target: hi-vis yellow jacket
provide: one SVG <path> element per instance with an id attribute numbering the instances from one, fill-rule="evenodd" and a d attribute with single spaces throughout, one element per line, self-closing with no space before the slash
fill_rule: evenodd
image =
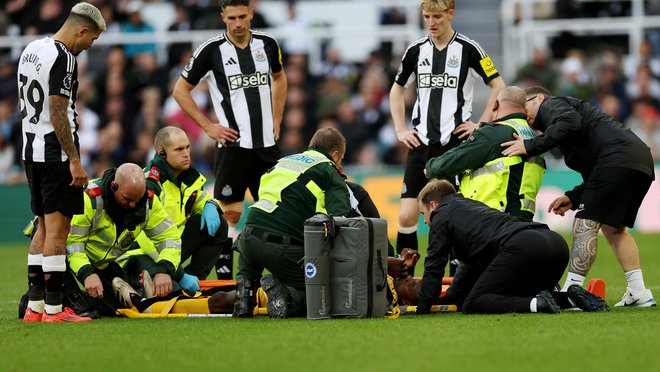
<path id="1" fill-rule="evenodd" d="M 84 195 L 84 213 L 72 216 L 71 229 L 67 239 L 68 262 L 71 269 L 81 281 L 93 273 L 93 268 L 104 269 L 109 263 L 114 261 L 129 249 L 138 236 L 144 235 L 151 240 L 159 253 L 157 260 L 158 266 L 157 273 L 167 273 L 172 276 L 180 263 L 181 255 L 181 246 L 180 235 L 176 226 L 168 216 L 159 199 L 147 192 L 133 212 L 124 215 L 125 226 L 120 232 L 108 212 L 108 198 L 112 197 L 104 185 L 108 184 L 107 172 L 101 180 L 91 181 Z M 114 179 L 114 171 L 109 178 Z"/>
<path id="2" fill-rule="evenodd" d="M 506 157 L 501 154 L 502 149 L 501 144 L 514 139 L 513 132 L 524 139 L 535 138 L 535 133 L 528 125 L 524 114 L 513 114 L 491 123 L 485 123 L 460 145 L 437 158 L 430 159 L 426 165 L 427 176 L 435 178 L 450 178 L 462 173 L 459 190 L 465 197 L 480 201 L 493 208 L 528 220 L 532 219 L 535 212 L 535 203 L 545 170 L 545 162 L 542 156 L 523 157 L 519 156 Z"/>

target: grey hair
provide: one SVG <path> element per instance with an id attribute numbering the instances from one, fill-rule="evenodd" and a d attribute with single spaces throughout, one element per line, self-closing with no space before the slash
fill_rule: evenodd
<path id="1" fill-rule="evenodd" d="M 87 19 L 97 26 L 100 31 L 106 31 L 106 23 L 102 16 L 101 11 L 93 5 L 86 2 L 80 2 L 74 6 L 71 10 L 71 14 L 77 15 Z"/>

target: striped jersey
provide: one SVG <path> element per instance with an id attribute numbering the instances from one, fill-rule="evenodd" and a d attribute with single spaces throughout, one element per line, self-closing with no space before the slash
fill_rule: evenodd
<path id="1" fill-rule="evenodd" d="M 435 47 L 431 37 L 427 36 L 411 44 L 403 55 L 402 61 L 394 82 L 405 87 L 416 81 L 417 98 L 413 109 L 411 121 L 421 140 L 426 144 L 433 143 L 445 145 L 449 142 L 453 129 L 472 116 L 473 87 L 476 80 L 480 79 L 486 84 L 500 75 L 490 58 L 476 42 L 459 33 L 455 32 L 447 46 L 442 51 Z"/>
<path id="2" fill-rule="evenodd" d="M 76 119 L 75 105 L 78 87 L 76 59 L 64 44 L 49 37 L 32 41 L 25 49 L 19 59 L 17 72 L 22 123 L 23 147 L 22 154 L 23 160 L 33 162 L 65 162 L 68 158 L 66 154 L 62 149 L 54 131 L 50 116 L 49 95 L 59 95 L 69 98 L 67 113 L 76 149 L 79 153 L 78 126 Z"/>
<path id="3" fill-rule="evenodd" d="M 211 97 L 216 115 L 222 125 L 237 130 L 239 134 L 239 140 L 231 145 L 249 149 L 269 147 L 275 145 L 270 73 L 282 71 L 281 52 L 276 40 L 267 34 L 251 31 L 251 39 L 247 47 L 243 49 L 236 46 L 231 42 L 225 33 L 209 40 L 199 46 L 182 72 L 182 77 L 192 85 L 197 85 L 202 78 L 208 79 Z"/>

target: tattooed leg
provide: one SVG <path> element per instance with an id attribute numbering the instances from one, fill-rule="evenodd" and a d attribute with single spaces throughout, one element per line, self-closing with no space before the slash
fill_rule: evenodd
<path id="1" fill-rule="evenodd" d="M 573 243 L 570 258 L 569 272 L 575 273 L 583 276 L 587 275 L 596 258 L 597 250 L 598 232 L 602 224 L 592 220 L 575 218 L 573 228 Z"/>

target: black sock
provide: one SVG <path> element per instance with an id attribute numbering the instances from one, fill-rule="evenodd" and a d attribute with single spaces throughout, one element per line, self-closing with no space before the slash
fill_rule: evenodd
<path id="1" fill-rule="evenodd" d="M 48 272 L 49 278 L 45 280 L 45 285 L 46 289 L 45 294 L 45 304 L 51 306 L 58 306 L 62 305 L 62 301 L 63 283 L 64 272 Z"/>
<path id="2" fill-rule="evenodd" d="M 233 251 L 232 247 L 233 243 L 231 238 L 229 237 L 220 253 L 219 257 L 216 263 L 216 272 L 218 280 L 231 280 L 233 277 Z"/>
<path id="3" fill-rule="evenodd" d="M 398 232 L 397 237 L 397 243 L 396 247 L 397 249 L 397 253 L 401 253 L 404 248 L 410 248 L 418 251 L 418 245 L 417 236 L 416 232 L 410 233 L 404 233 Z"/>
<path id="4" fill-rule="evenodd" d="M 44 274 L 41 265 L 28 265 L 28 281 L 29 285 L 28 294 L 30 301 L 40 301 L 44 300 L 45 282 Z"/>

